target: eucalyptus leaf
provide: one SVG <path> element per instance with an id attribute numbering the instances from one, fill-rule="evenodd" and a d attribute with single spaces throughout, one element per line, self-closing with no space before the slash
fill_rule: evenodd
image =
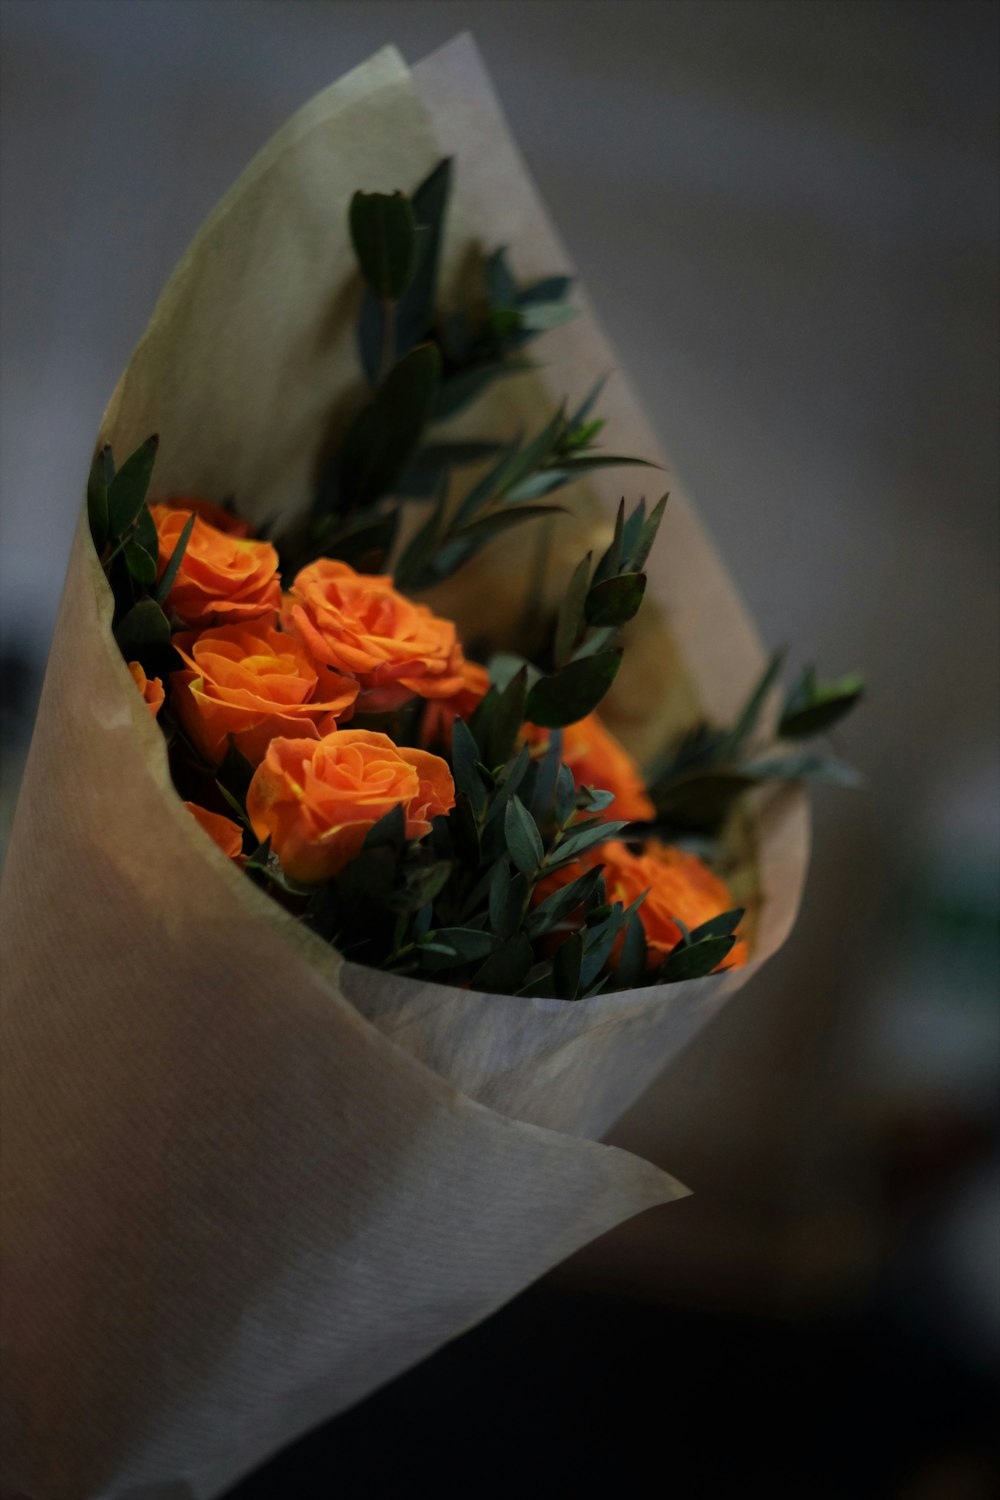
<path id="1" fill-rule="evenodd" d="M 146 588 L 155 582 L 157 565 L 156 561 L 138 542 L 128 541 L 124 548 L 124 555 L 128 571 L 138 584 Z"/>
<path id="2" fill-rule="evenodd" d="M 690 942 L 695 943 L 710 937 L 727 937 L 734 934 L 745 913 L 745 908 L 736 908 L 731 910 L 724 912 L 692 929 L 689 935 Z"/>
<path id="3" fill-rule="evenodd" d="M 588 624 L 599 627 L 619 627 L 633 618 L 641 605 L 646 586 L 646 575 L 642 573 L 624 573 L 595 584 L 586 596 L 585 613 Z"/>
<path id="4" fill-rule="evenodd" d="M 586 871 L 571 882 L 555 891 L 530 911 L 525 922 L 525 930 L 533 940 L 545 935 L 560 924 L 575 911 L 583 906 L 589 897 L 596 889 L 601 877 L 601 870 L 597 868 Z"/>
<path id="5" fill-rule="evenodd" d="M 575 999 L 580 985 L 583 956 L 583 941 L 579 933 L 571 933 L 558 947 L 553 957 L 553 980 L 557 998 L 570 1000 Z"/>
<path id="6" fill-rule="evenodd" d="M 135 659 L 151 648 L 169 644 L 171 632 L 169 623 L 158 603 L 153 598 L 144 598 L 132 607 L 115 628 L 115 637 L 121 651 L 126 660 Z"/>
<path id="7" fill-rule="evenodd" d="M 155 598 L 160 605 L 164 604 L 173 585 L 192 533 L 196 517 L 193 511 L 184 525 L 156 590 Z"/>
<path id="8" fill-rule="evenodd" d="M 532 688 L 528 698 L 526 716 L 531 722 L 545 727 L 558 728 L 577 722 L 595 709 L 605 696 L 619 669 L 622 653 L 618 647 L 588 657 L 571 660 L 551 675 L 543 677 Z"/>
<path id="9" fill-rule="evenodd" d="M 416 269 L 417 244 L 415 215 L 410 200 L 399 191 L 390 195 L 379 193 L 368 194 L 359 191 L 352 196 L 349 213 L 349 223 L 352 242 L 363 276 L 373 294 L 383 302 L 397 300 L 411 283 Z"/>
<path id="10" fill-rule="evenodd" d="M 485 993 L 515 994 L 524 982 L 534 959 L 532 948 L 524 934 L 520 933 L 511 937 L 500 946 L 471 977 L 470 986 L 473 990 Z"/>
<path id="11" fill-rule="evenodd" d="M 367 504 L 390 492 L 411 461 L 432 411 L 440 373 L 440 355 L 435 345 L 425 343 L 404 356 L 388 374 L 370 401 L 357 416 L 345 436 L 339 458 L 338 504 L 348 509 Z"/>
<path id="12" fill-rule="evenodd" d="M 452 158 L 443 158 L 413 193 L 411 202 L 415 219 L 424 241 L 411 283 L 400 298 L 397 310 L 397 347 L 402 352 L 414 346 L 426 337 L 433 323 L 441 249 L 451 184 Z"/>
<path id="13" fill-rule="evenodd" d="M 537 826 L 530 813 L 518 797 L 514 796 L 508 804 L 504 815 L 504 830 L 508 852 L 518 870 L 528 879 L 533 879 L 543 859 L 544 850 Z"/>
<path id="14" fill-rule="evenodd" d="M 111 445 L 106 443 L 96 452 L 89 474 L 87 490 L 88 519 L 92 541 L 99 557 L 107 543 L 109 526 L 108 503 L 108 488 L 114 477 L 114 468 Z"/>
<path id="15" fill-rule="evenodd" d="M 151 480 L 159 443 L 158 435 L 154 434 L 143 443 L 127 458 L 108 485 L 107 495 L 109 535 L 115 540 L 121 539 L 135 522 L 144 504 Z"/>
<path id="16" fill-rule="evenodd" d="M 783 738 L 807 738 L 829 729 L 855 707 L 864 693 L 864 682 L 859 674 L 854 673 L 837 680 L 825 683 L 816 682 L 810 673 L 791 695 L 787 701 L 778 726 L 778 733 Z"/>
<path id="17" fill-rule="evenodd" d="M 584 609 L 588 590 L 593 553 L 589 552 L 576 566 L 560 603 L 555 630 L 553 652 L 554 662 L 557 668 L 564 666 L 571 656 L 584 628 Z"/>
<path id="18" fill-rule="evenodd" d="M 688 944 L 680 944 L 668 954 L 656 974 L 656 982 L 663 983 L 679 982 L 703 977 L 711 973 L 725 960 L 737 940 L 732 936 L 710 936 Z"/>

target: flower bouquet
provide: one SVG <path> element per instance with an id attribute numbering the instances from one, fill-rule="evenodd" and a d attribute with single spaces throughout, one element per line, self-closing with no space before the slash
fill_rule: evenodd
<path id="1" fill-rule="evenodd" d="M 598 1139 L 707 1019 L 782 942 L 794 918 L 808 855 L 804 777 L 847 780 L 843 767 L 795 747 L 851 707 L 861 685 L 803 677 L 780 706 L 777 679 L 687 501 L 662 477 L 663 460 L 572 278 L 468 40 L 458 40 L 411 71 L 388 49 L 313 100 L 273 139 L 209 218 L 170 280 L 105 414 L 73 554 L 5 875 L 5 1481 L 31 1496 L 215 1496 L 282 1443 L 365 1395 L 489 1313 L 566 1255 L 631 1214 L 684 1193 L 677 1181 Z"/>

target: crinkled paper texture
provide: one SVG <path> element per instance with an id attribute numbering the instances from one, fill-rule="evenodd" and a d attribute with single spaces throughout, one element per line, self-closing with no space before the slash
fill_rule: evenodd
<path id="1" fill-rule="evenodd" d="M 194 824 L 170 785 L 163 743 L 110 637 L 110 598 L 82 523 L 74 550 L 3 883 L 3 1483 L 39 1500 L 214 1497 L 278 1447 L 366 1394 L 484 1317 L 573 1251 L 628 1216 L 686 1191 L 658 1168 L 595 1140 L 750 972 L 572 1004 L 477 996 L 346 965 L 236 871 Z M 567 263 L 508 135 L 471 43 L 461 39 L 410 72 L 389 49 L 310 102 L 268 145 L 212 215 L 174 273 L 113 399 L 103 428 L 120 456 L 155 429 L 162 435 L 154 493 L 235 497 L 258 518 L 304 505 L 331 408 L 358 388 L 352 325 L 358 296 L 345 225 L 352 190 L 412 188 L 445 150 L 458 155 L 458 196 L 447 274 L 458 274 L 469 224 L 488 242 L 507 242 L 522 276 L 553 272 Z M 688 504 L 674 486 L 644 625 L 611 715 L 640 750 L 701 706 L 729 714 L 761 664 L 754 632 Z M 793 919 L 807 859 L 804 799 L 787 793 L 756 804 L 739 857 L 757 896 L 755 964 L 780 944 Z M 509 382 L 483 409 L 506 434 L 615 363 L 591 316 L 550 335 L 544 371 Z M 618 375 L 604 398 L 609 445 L 657 457 L 655 440 Z M 580 487 L 578 521 L 559 535 L 547 588 L 584 533 L 605 530 L 617 484 Z M 485 559 L 478 590 L 455 591 L 455 611 L 481 606 L 495 560 Z"/>

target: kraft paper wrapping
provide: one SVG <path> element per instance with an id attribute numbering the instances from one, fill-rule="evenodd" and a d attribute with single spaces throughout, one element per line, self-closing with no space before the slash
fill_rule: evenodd
<path id="1" fill-rule="evenodd" d="M 39 1500 L 214 1497 L 285 1442 L 361 1398 L 491 1312 L 575 1249 L 632 1214 L 686 1192 L 663 1171 L 594 1139 L 749 972 L 569 1005 L 478 996 L 384 976 L 347 964 L 242 876 L 195 826 L 170 784 L 164 745 L 110 636 L 111 598 L 81 521 L 72 557 L 3 882 L 3 1484 Z M 413 187 L 444 150 L 456 149 L 461 177 L 448 274 L 460 266 L 463 222 L 510 243 L 523 275 L 566 263 L 496 109 L 471 45 L 461 40 L 410 73 L 390 49 L 316 98 L 272 140 L 214 212 L 177 268 L 114 396 L 102 429 L 120 457 L 154 429 L 162 434 L 154 494 L 230 495 L 256 518 L 303 507 L 330 410 L 358 387 L 352 328 L 357 296 L 344 221 L 353 189 Z M 616 720 L 637 746 L 699 704 L 729 713 L 761 659 L 751 627 L 684 498 L 674 489 L 654 590 L 660 601 L 631 652 L 659 672 L 641 717 L 620 692 Z M 758 804 L 732 855 L 757 893 L 756 964 L 781 941 L 793 918 L 807 858 L 804 800 L 788 793 Z M 547 368 L 487 404 L 501 431 L 566 389 L 568 360 L 580 384 L 614 361 L 589 315 L 550 338 Z M 655 441 L 617 377 L 604 400 L 610 444 L 656 455 Z M 578 540 L 616 493 L 600 486 L 581 494 Z M 548 587 L 557 588 L 562 549 L 555 545 Z"/>

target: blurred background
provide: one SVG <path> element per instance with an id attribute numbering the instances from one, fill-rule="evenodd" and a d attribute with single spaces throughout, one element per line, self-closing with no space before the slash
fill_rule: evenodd
<path id="1" fill-rule="evenodd" d="M 722 1496 L 757 1479 L 774 1495 L 979 1500 L 999 1482 L 989 1449 L 988 1399 L 1000 1356 L 1000 1152 L 996 1128 L 998 849 L 997 57 L 998 9 L 986 0 L 714 0 L 383 3 L 373 0 L 4 0 L 2 84 L 2 820 L 9 827 L 90 450 L 103 406 L 171 268 L 207 212 L 256 150 L 303 100 L 390 40 L 413 62 L 463 28 L 473 31 L 542 194 L 647 408 L 770 644 L 787 643 L 830 675 L 862 668 L 871 691 L 840 747 L 868 776 L 868 791 L 815 796 L 815 856 L 800 922 L 787 946 L 615 1129 L 612 1139 L 657 1161 L 695 1189 L 693 1198 L 622 1225 L 477 1330 L 245 1482 L 239 1496 L 321 1494 L 335 1476 L 350 1494 L 393 1494 L 420 1484 L 457 1494 Z"/>

